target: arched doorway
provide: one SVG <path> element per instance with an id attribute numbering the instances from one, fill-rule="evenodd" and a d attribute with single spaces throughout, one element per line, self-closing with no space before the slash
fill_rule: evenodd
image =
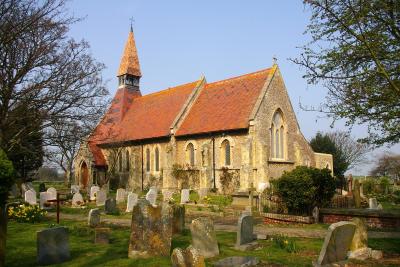
<path id="1" fill-rule="evenodd" d="M 88 172 L 88 168 L 86 163 L 84 162 L 82 162 L 81 167 L 81 181 L 80 181 L 82 186 L 84 187 L 82 188 L 86 188 L 88 184 L 88 176 L 89 178 Z"/>

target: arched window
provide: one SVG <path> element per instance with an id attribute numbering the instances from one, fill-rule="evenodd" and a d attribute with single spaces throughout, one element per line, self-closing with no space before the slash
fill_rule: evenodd
<path id="1" fill-rule="evenodd" d="M 189 143 L 186 148 L 186 156 L 187 162 L 190 166 L 194 166 L 195 164 L 195 156 L 194 145 L 191 143 Z"/>
<path id="2" fill-rule="evenodd" d="M 270 131 L 271 139 L 271 156 L 272 158 L 276 158 L 283 159 L 285 156 L 284 150 L 285 134 L 285 129 L 283 120 L 282 115 L 280 111 L 276 111 L 273 117 L 273 118 Z"/>
<path id="3" fill-rule="evenodd" d="M 157 146 L 155 149 L 155 171 L 159 171 L 159 150 Z"/>
<path id="4" fill-rule="evenodd" d="M 125 157 L 126 161 L 126 171 L 129 171 L 130 169 L 130 158 L 129 151 L 126 151 L 126 159 Z"/>
<path id="5" fill-rule="evenodd" d="M 150 170 L 150 150 L 148 147 L 146 150 L 146 171 L 149 172 Z"/>
<path id="6" fill-rule="evenodd" d="M 225 166 L 227 166 L 231 165 L 231 149 L 229 141 L 227 139 L 223 141 L 221 146 L 222 148 L 222 152 L 224 156 L 224 161 L 223 161 Z"/>

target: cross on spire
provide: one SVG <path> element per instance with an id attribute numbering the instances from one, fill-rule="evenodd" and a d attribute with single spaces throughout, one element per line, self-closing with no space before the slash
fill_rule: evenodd
<path id="1" fill-rule="evenodd" d="M 130 20 L 130 31 L 133 32 L 133 24 L 135 21 L 133 17 L 131 17 Z"/>

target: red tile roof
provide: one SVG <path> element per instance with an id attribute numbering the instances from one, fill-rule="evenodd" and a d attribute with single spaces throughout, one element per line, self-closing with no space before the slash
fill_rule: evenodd
<path id="1" fill-rule="evenodd" d="M 176 136 L 188 135 L 238 129 L 248 128 L 249 117 L 260 93 L 272 69 L 267 69 L 233 78 L 208 84 L 202 90 L 199 96 L 181 125 L 177 131 Z"/>

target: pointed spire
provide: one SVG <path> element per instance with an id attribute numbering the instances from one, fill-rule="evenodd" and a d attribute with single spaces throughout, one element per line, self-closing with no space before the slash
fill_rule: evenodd
<path id="1" fill-rule="evenodd" d="M 139 61 L 133 33 L 132 26 L 131 24 L 131 30 L 129 33 L 127 43 L 126 41 L 124 52 L 121 61 L 117 77 L 118 76 L 126 75 L 126 74 L 134 76 L 141 77 L 141 74 Z"/>

